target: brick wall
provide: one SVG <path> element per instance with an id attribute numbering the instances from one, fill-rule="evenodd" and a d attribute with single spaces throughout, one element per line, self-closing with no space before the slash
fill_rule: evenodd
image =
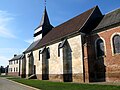
<path id="1" fill-rule="evenodd" d="M 97 34 L 95 34 L 91 36 L 89 36 L 88 40 L 87 38 L 89 46 L 88 49 L 88 53 L 89 51 L 88 56 L 89 65 L 90 71 L 89 69 L 90 75 L 90 80 L 93 81 L 95 80 L 95 74 L 94 76 L 95 68 L 96 68 L 95 65 L 97 62 L 99 67 L 101 66 L 99 66 L 101 62 L 102 62 L 105 67 L 104 66 L 105 71 L 105 73 L 104 71 L 105 76 L 104 80 L 108 82 L 112 82 L 110 81 L 115 82 L 120 81 L 120 54 L 115 54 L 113 53 L 112 42 L 112 36 L 116 34 L 117 33 L 119 33 L 120 35 L 120 26 L 114 28 L 108 29 Z M 105 54 L 103 57 L 99 58 L 96 57 L 95 45 L 95 41 L 97 38 L 101 38 L 104 42 L 104 46 Z M 99 75 L 101 74 L 99 73 L 98 73 Z M 99 69 L 101 69 L 100 67 Z"/>

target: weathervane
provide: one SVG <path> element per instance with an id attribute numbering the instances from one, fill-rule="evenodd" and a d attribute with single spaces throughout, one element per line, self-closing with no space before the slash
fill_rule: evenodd
<path id="1" fill-rule="evenodd" d="M 44 0 L 44 4 L 46 8 L 46 0 Z"/>

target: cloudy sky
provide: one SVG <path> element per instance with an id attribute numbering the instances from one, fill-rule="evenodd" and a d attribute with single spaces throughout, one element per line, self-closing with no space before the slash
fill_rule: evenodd
<path id="1" fill-rule="evenodd" d="M 0 0 L 0 67 L 1 65 L 5 66 L 8 64 L 8 60 L 12 58 L 14 54 L 21 54 L 30 44 L 33 40 L 33 33 L 35 28 L 39 25 L 42 15 L 44 8 L 44 0 Z M 118 8 L 120 8 L 120 0 L 47 0 L 47 9 L 50 20 L 52 25 L 55 26 L 56 26 L 62 23 L 75 16 L 80 14 L 85 11 L 97 5 L 98 5 L 103 14 L 107 13 Z"/>

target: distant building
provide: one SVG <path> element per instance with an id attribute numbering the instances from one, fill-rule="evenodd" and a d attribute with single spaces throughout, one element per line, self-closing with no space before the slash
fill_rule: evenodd
<path id="1" fill-rule="evenodd" d="M 9 66 L 8 71 L 8 75 L 17 76 L 21 76 L 21 75 L 23 71 L 22 67 L 23 69 L 22 65 L 24 65 L 22 63 L 24 59 L 24 55 L 20 54 L 22 55 L 17 55 L 15 54 L 13 58 L 10 60 L 9 59 L 9 64 L 8 68 Z"/>

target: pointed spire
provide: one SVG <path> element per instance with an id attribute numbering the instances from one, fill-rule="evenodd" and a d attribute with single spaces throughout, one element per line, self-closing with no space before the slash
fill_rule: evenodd
<path id="1" fill-rule="evenodd" d="M 38 37 L 40 35 L 40 38 L 39 39 L 41 38 L 41 36 L 42 36 L 42 39 L 54 27 L 50 24 L 49 17 L 48 17 L 47 10 L 46 10 L 46 0 L 44 0 L 45 2 L 44 12 L 43 12 L 42 19 L 41 19 L 40 25 L 35 29 L 34 37 L 36 37 L 35 40 L 37 40 L 38 39 Z M 42 34 L 42 35 L 39 34 Z M 36 37 L 37 36 L 37 37 Z"/>
<path id="2" fill-rule="evenodd" d="M 45 25 L 50 25 L 50 23 L 49 18 L 47 13 L 46 6 L 44 10 L 44 11 L 41 22 L 40 21 L 40 26 Z"/>

